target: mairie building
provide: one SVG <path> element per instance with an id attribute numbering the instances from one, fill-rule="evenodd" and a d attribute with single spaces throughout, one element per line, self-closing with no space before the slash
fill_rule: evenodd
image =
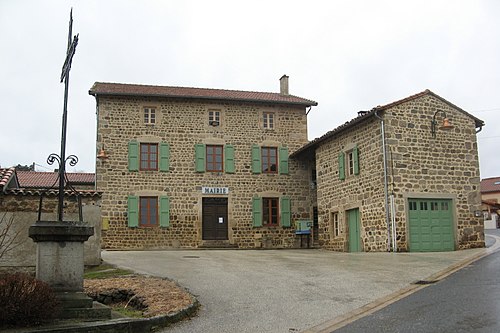
<path id="1" fill-rule="evenodd" d="M 289 94 L 287 75 L 280 78 L 280 91 L 276 93 L 96 82 L 88 93 L 95 97 L 97 106 L 96 187 L 101 194 L 102 247 L 106 249 L 149 249 L 230 247 L 247 249 L 317 247 L 339 251 L 447 251 L 484 246 L 484 238 L 479 185 L 479 170 L 476 133 L 485 125 L 482 121 L 428 90 L 390 104 L 359 113 L 354 119 L 309 143 L 307 129 L 307 115 L 317 102 Z"/>

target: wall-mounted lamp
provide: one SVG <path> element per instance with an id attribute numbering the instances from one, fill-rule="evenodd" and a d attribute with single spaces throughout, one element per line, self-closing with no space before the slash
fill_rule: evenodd
<path id="1" fill-rule="evenodd" d="M 104 149 L 104 145 L 103 145 L 97 155 L 97 159 L 98 159 L 102 162 L 103 162 L 109 158 L 109 157 L 106 153 Z"/>
<path id="2" fill-rule="evenodd" d="M 436 136 L 436 128 L 437 124 L 436 117 L 438 113 L 442 113 L 441 114 L 443 118 L 443 122 L 442 125 L 438 127 L 438 129 L 443 130 L 449 130 L 454 128 L 454 126 L 452 125 L 447 117 L 445 112 L 441 110 L 437 110 L 434 114 L 433 119 L 431 125 L 431 132 L 434 139 Z"/>

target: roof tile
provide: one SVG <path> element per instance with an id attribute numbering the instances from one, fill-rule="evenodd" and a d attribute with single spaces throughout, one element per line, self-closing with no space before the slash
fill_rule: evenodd
<path id="1" fill-rule="evenodd" d="M 57 187 L 58 181 L 58 173 L 54 172 L 47 172 L 25 171 L 17 171 L 17 175 L 20 188 L 44 188 Z M 95 177 L 94 173 L 66 173 L 67 176 L 70 182 L 74 185 L 93 185 L 95 182 Z"/>
<path id="2" fill-rule="evenodd" d="M 481 193 L 496 192 L 500 192 L 500 177 L 494 177 L 492 178 L 488 178 L 481 180 L 480 186 L 481 188 Z"/>
<path id="3" fill-rule="evenodd" d="M 15 176 L 16 172 L 15 168 L 11 167 L 13 168 L 0 168 L 0 189 L 2 189 L 3 191 L 4 188 L 9 182 L 13 176 L 14 174 Z"/>
<path id="4" fill-rule="evenodd" d="M 96 82 L 89 91 L 89 94 L 94 96 L 101 95 L 130 96 L 151 96 L 177 98 L 186 98 L 239 101 L 281 104 L 287 104 L 309 106 L 316 106 L 317 102 L 292 95 L 285 95 L 278 93 L 258 92 L 201 88 L 186 87 L 160 86 L 132 84 L 112 83 Z"/>

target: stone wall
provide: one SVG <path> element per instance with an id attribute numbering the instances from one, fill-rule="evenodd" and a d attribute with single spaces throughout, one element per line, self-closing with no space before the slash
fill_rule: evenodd
<path id="1" fill-rule="evenodd" d="M 382 147 L 380 137 L 380 126 L 378 121 L 372 119 L 336 136 L 319 146 L 316 151 L 317 191 L 318 214 L 320 233 L 320 246 L 327 249 L 339 251 L 347 251 L 348 247 L 347 236 L 348 236 L 346 211 L 350 209 L 359 208 L 361 217 L 361 236 L 364 251 L 382 251 L 386 248 L 387 240 L 387 232 L 385 220 L 384 199 Z M 356 146 L 359 151 L 359 165 L 360 173 L 356 175 L 349 175 L 343 180 L 339 179 L 338 153 L 351 150 Z M 332 213 L 337 213 L 340 226 L 340 232 L 338 236 L 334 235 Z"/>
<path id="2" fill-rule="evenodd" d="M 474 120 L 450 105 L 431 95 L 426 95 L 395 106 L 379 113 L 384 118 L 388 159 L 389 193 L 394 193 L 397 231 L 397 251 L 408 251 L 408 224 L 407 215 L 409 198 L 444 198 L 452 200 L 455 232 L 455 249 L 461 249 L 484 246 L 484 239 L 482 217 L 474 217 L 474 212 L 480 210 L 479 171 L 477 145 Z M 346 210 L 356 208 L 360 209 L 362 251 L 386 251 L 388 247 L 388 231 L 385 212 L 383 164 L 380 121 L 372 116 L 324 142 L 316 149 L 316 165 L 318 181 L 318 200 L 320 235 L 320 245 L 325 248 L 340 251 L 348 251 L 348 233 L 346 221 Z M 338 159 L 339 152 L 348 150 L 355 146 L 359 148 L 359 175 L 346 176 L 345 180 L 339 180 Z M 436 109 L 445 111 L 455 127 L 449 132 L 438 130 L 434 139 L 431 134 L 431 120 Z M 335 238 L 333 232 L 332 213 L 338 213 L 341 227 L 341 234 Z"/>
<path id="3" fill-rule="evenodd" d="M 4 228 L 8 220 L 13 216 L 13 229 L 10 230 L 11 235 L 20 231 L 19 235 L 16 239 L 14 249 L 3 256 L 0 261 L 0 271 L 34 271 L 36 263 L 36 244 L 28 235 L 29 227 L 38 220 L 39 195 L 7 194 L 2 194 L 0 197 L 0 218 L 3 218 L 4 223 L 0 224 L 0 228 Z M 83 220 L 94 227 L 94 234 L 84 245 L 84 256 L 86 265 L 99 265 L 101 260 L 100 247 L 101 230 L 100 225 L 100 198 L 97 196 L 86 196 L 82 198 Z M 57 197 L 53 196 L 44 197 L 42 219 L 45 220 L 53 220 L 57 219 Z M 65 220 L 78 221 L 78 212 L 75 197 L 67 197 L 65 202 L 67 205 L 65 209 Z"/>
<path id="4" fill-rule="evenodd" d="M 456 249 L 484 247 L 484 229 L 482 216 L 476 218 L 474 213 L 481 210 L 480 179 L 476 132 L 474 120 L 450 105 L 432 96 L 426 96 L 397 106 L 386 111 L 386 123 L 387 143 L 390 148 L 391 181 L 396 198 L 396 218 L 398 230 L 398 237 L 402 240 L 400 246 L 402 250 L 408 249 L 405 241 L 408 237 L 406 197 L 442 197 L 452 199 L 455 211 Z M 436 110 L 443 110 L 451 121 L 454 128 L 448 131 L 436 129 L 436 138 L 431 136 L 431 121 Z M 443 116 L 439 113 L 436 118 L 439 126 Z"/>
<path id="5" fill-rule="evenodd" d="M 307 121 L 304 107 L 235 103 L 199 102 L 192 100 L 155 99 L 151 98 L 98 97 L 98 135 L 97 150 L 103 145 L 110 159 L 97 162 L 97 189 L 102 192 L 102 216 L 107 226 L 103 232 L 103 247 L 111 249 L 194 248 L 202 245 L 202 198 L 208 196 L 201 193 L 201 187 L 229 187 L 228 199 L 229 243 L 240 248 L 256 248 L 263 247 L 282 248 L 296 247 L 298 239 L 295 235 L 294 228 L 272 227 L 252 227 L 252 197 L 257 196 L 290 196 L 292 208 L 292 220 L 313 217 L 310 201 L 310 171 L 303 163 L 290 160 L 288 174 L 253 174 L 251 169 L 252 155 L 252 145 L 288 147 L 290 154 L 307 142 Z M 127 223 L 127 199 L 129 195 L 169 196 L 170 202 L 170 227 L 128 228 Z M 170 147 L 170 166 L 168 172 L 152 171 L 128 172 L 128 144 L 132 139 L 141 142 L 167 142 Z M 195 171 L 195 143 L 227 145 L 235 146 L 235 174 L 209 172 L 199 173 Z M 158 117 L 156 125 L 143 124 L 143 106 L 156 106 Z M 275 130 L 267 130 L 262 127 L 263 112 L 275 112 Z M 208 121 L 208 109 L 221 111 L 221 126 L 209 126 Z"/>

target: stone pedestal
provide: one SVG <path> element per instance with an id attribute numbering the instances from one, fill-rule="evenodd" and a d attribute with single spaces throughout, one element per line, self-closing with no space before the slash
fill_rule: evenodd
<path id="1" fill-rule="evenodd" d="M 29 235 L 37 244 L 36 278 L 50 285 L 54 289 L 62 307 L 60 318 L 78 318 L 93 319 L 110 318 L 110 311 L 94 306 L 94 302 L 83 293 L 84 253 L 84 242 L 94 234 L 94 228 L 85 223 L 60 221 L 38 221 L 29 228 Z"/>

